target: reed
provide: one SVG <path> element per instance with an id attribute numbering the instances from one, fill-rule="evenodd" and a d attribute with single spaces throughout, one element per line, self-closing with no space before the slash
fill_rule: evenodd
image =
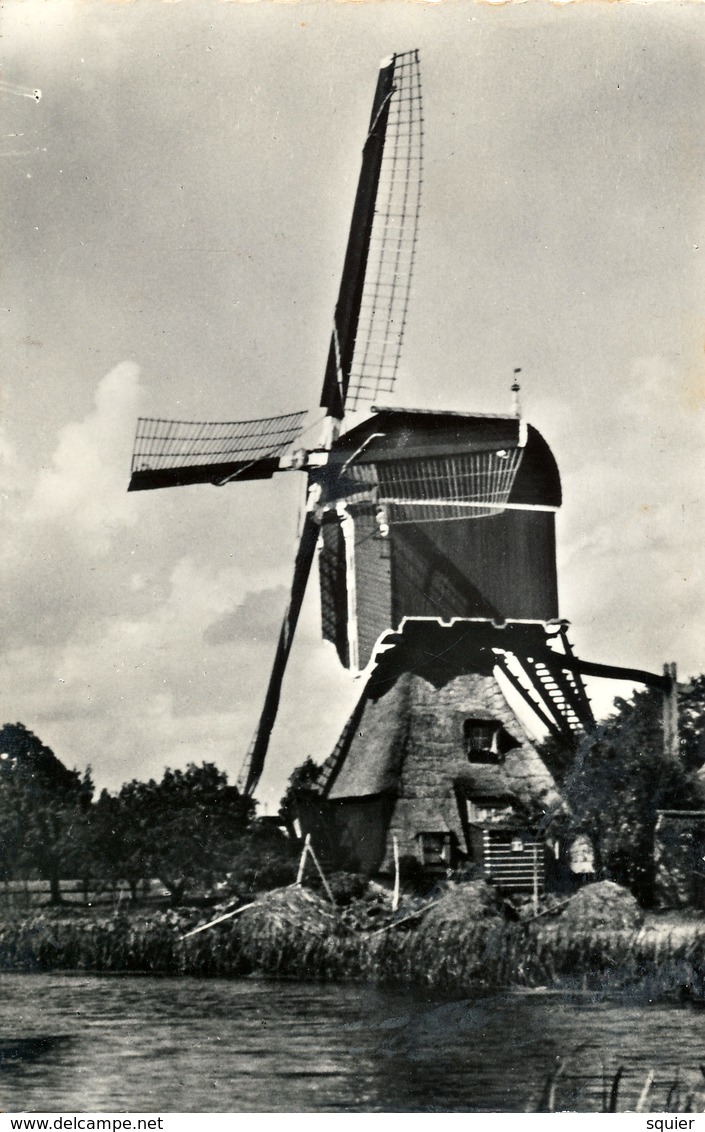
<path id="1" fill-rule="evenodd" d="M 688 1086 L 677 1070 L 671 1080 L 667 1079 L 656 1087 L 654 1069 L 649 1070 L 642 1084 L 641 1079 L 632 1084 L 627 1077 L 624 1066 L 619 1066 L 610 1078 L 603 1077 L 601 1105 L 597 1110 L 606 1113 L 631 1112 L 652 1112 L 674 1114 L 700 1112 L 705 1108 L 705 1088 Z M 561 1086 L 568 1077 L 569 1061 L 565 1059 L 546 1077 L 538 1103 L 530 1112 L 551 1113 L 563 1111 L 575 1111 L 575 1095 L 561 1095 Z M 580 1080 L 582 1067 L 578 1064 L 578 1080 Z M 579 1111 L 588 1111 L 582 1101 Z M 624 1086 L 630 1086 L 631 1100 Z M 701 1074 L 705 1077 L 705 1067 L 701 1066 Z"/>
<path id="2" fill-rule="evenodd" d="M 123 915 L 65 916 L 44 913 L 0 923 L 0 971 L 72 970 L 233 977 L 250 974 L 320 980 L 363 980 L 395 986 L 420 986 L 441 994 L 471 994 L 475 991 L 515 987 L 560 989 L 567 992 L 618 993 L 653 999 L 687 997 L 702 1001 L 705 981 L 705 932 L 689 937 L 660 936 L 643 931 L 578 932 L 542 923 L 508 923 L 500 918 L 477 922 L 416 920 L 380 931 L 356 930 L 338 910 L 306 890 L 297 889 L 271 894 L 253 909 L 185 940 L 181 937 L 198 922 L 199 913 L 158 912 L 131 919 Z"/>

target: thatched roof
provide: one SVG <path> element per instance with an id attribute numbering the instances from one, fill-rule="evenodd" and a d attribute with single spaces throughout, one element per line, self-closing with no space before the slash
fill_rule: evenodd
<path id="1" fill-rule="evenodd" d="M 365 699 L 362 712 L 356 709 L 357 727 L 345 729 L 345 746 L 335 751 L 341 763 L 336 774 L 332 774 L 327 796 L 332 800 L 353 797 L 361 797 L 395 791 L 398 783 L 405 735 L 408 728 L 409 681 L 409 677 L 400 679 L 384 697 L 376 701 Z"/>
<path id="2" fill-rule="evenodd" d="M 516 792 L 502 768 L 498 766 L 475 764 L 470 764 L 466 770 L 456 776 L 456 782 L 467 790 L 468 796 L 473 800 L 510 800 L 516 796 Z"/>
<path id="3" fill-rule="evenodd" d="M 431 759 L 438 782 L 422 792 L 430 797 L 446 793 L 452 782 L 467 786 L 471 797 L 508 800 L 514 798 L 533 808 L 538 801 L 547 808 L 560 802 L 553 779 L 517 717 L 513 713 L 494 678 L 483 674 L 465 674 L 439 689 L 419 674 L 405 672 L 376 700 L 366 691 L 321 773 L 322 795 L 331 800 L 361 798 L 385 793 L 398 794 L 413 759 L 422 751 L 433 752 Z M 507 753 L 502 766 L 470 762 L 463 749 L 461 720 L 467 715 L 497 719 L 518 745 Z"/>

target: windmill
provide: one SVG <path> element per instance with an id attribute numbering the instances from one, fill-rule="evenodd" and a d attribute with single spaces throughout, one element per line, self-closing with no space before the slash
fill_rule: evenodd
<path id="1" fill-rule="evenodd" d="M 327 359 L 320 402 L 327 419 L 326 436 L 317 448 L 293 450 L 302 432 L 305 410 L 271 418 L 222 423 L 139 419 L 129 491 L 202 483 L 235 484 L 294 470 L 308 477 L 307 506 L 295 559 L 292 585 L 259 722 L 239 779 L 245 794 L 252 795 L 262 772 L 300 610 L 318 547 L 323 636 L 334 643 L 342 664 L 357 672 L 373 665 L 372 686 L 389 686 L 403 673 L 426 671 L 439 686 L 455 672 L 501 673 L 549 732 L 566 740 L 595 724 L 582 676 L 603 675 L 672 688 L 672 677 L 586 663 L 574 655 L 558 611 L 554 522 L 561 499 L 559 472 L 547 443 L 519 412 L 516 372 L 513 411 L 503 416 L 376 407 L 369 418 L 346 430 L 348 411 L 393 393 L 407 319 L 421 197 L 423 122 L 418 52 L 393 55 L 381 65 L 374 96 Z M 323 777 L 340 775 L 340 758 L 332 760 Z"/>

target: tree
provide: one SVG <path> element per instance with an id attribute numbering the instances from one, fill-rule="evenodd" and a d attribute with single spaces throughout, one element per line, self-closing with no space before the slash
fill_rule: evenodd
<path id="1" fill-rule="evenodd" d="M 541 758 L 560 788 L 572 770 L 580 740 L 579 735 L 575 735 L 575 742 L 570 744 L 563 738 L 549 734 L 541 743 L 538 748 Z"/>
<path id="2" fill-rule="evenodd" d="M 5 724 L 0 730 L 0 776 L 19 775 L 24 782 L 37 781 L 49 786 L 53 785 L 59 791 L 71 787 L 75 780 L 77 772 L 68 770 L 52 751 L 47 747 L 24 725 L 19 722 L 15 724 Z"/>
<path id="3" fill-rule="evenodd" d="M 108 875 L 128 880 L 134 899 L 139 879 L 157 877 L 167 889 L 174 903 L 180 903 L 188 889 L 196 885 L 208 887 L 229 872 L 254 811 L 254 802 L 227 784 L 227 776 L 212 764 L 204 763 L 200 766 L 189 764 L 185 771 L 166 769 L 161 781 L 150 780 L 145 783 L 134 780 L 124 785 L 114 799 L 104 793 L 98 801 L 101 861 Z"/>
<path id="4" fill-rule="evenodd" d="M 674 758 L 664 753 L 662 725 L 662 696 L 655 690 L 638 691 L 630 700 L 615 699 L 616 714 L 585 739 L 579 748 L 572 768 L 564 783 L 563 792 L 569 808 L 568 827 L 571 834 L 588 834 L 594 847 L 596 872 L 602 879 L 611 879 L 630 888 L 644 904 L 651 903 L 654 869 L 653 855 L 654 833 L 658 809 L 690 809 L 698 795 L 689 766 L 692 761 L 692 752 L 705 725 L 703 718 L 697 724 L 694 711 L 682 757 Z"/>
<path id="5" fill-rule="evenodd" d="M 24 861 L 24 836 L 25 830 L 22 809 L 18 802 L 12 781 L 3 775 L 0 779 L 0 879 L 4 881 L 16 879 L 21 872 Z"/>
<path id="6" fill-rule="evenodd" d="M 705 675 L 700 675 L 689 682 L 678 687 L 678 702 L 679 736 L 682 761 L 688 770 L 699 770 L 705 763 Z"/>
<path id="7" fill-rule="evenodd" d="M 250 894 L 269 890 L 293 883 L 296 878 L 300 854 L 300 845 L 266 819 L 254 821 L 238 843 L 237 850 L 228 878 L 229 891 Z"/>
<path id="8" fill-rule="evenodd" d="M 136 903 L 139 883 L 149 876 L 149 863 L 145 853 L 145 836 L 138 807 L 131 804 L 130 796 L 138 784 L 132 783 L 123 787 L 118 795 L 112 795 L 104 789 L 91 809 L 89 829 L 90 854 L 96 876 L 114 886 L 123 879 L 128 884 L 132 901 Z"/>
<path id="9" fill-rule="evenodd" d="M 75 770 L 68 770 L 38 738 L 20 723 L 0 728 L 0 831 L 3 848 L 3 874 L 6 878 L 22 870 L 32 871 L 50 882 L 51 903 L 61 903 L 60 878 L 79 869 L 85 860 L 87 816 L 94 791 L 89 769 L 82 776 Z"/>
<path id="10" fill-rule="evenodd" d="M 280 803 L 280 816 L 288 826 L 292 826 L 298 814 L 298 807 L 300 803 L 309 800 L 320 801 L 320 792 L 314 788 L 322 768 L 309 756 L 302 764 L 295 768 L 291 775 L 285 792 Z"/>

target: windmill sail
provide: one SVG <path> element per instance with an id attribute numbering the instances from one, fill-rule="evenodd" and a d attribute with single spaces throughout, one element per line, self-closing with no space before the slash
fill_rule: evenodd
<path id="1" fill-rule="evenodd" d="M 391 390 L 400 356 L 414 255 L 420 196 L 421 152 L 421 101 L 418 51 L 395 56 L 382 64 L 377 83 L 347 247 L 321 399 L 329 417 L 342 420 L 349 391 L 354 399 L 375 396 L 380 389 Z M 239 785 L 251 796 L 260 778 L 279 703 L 288 658 L 320 529 L 312 514 L 308 512 L 298 551 L 290 600 L 283 623 L 261 718 L 240 774 Z"/>
<path id="2" fill-rule="evenodd" d="M 330 416 L 341 420 L 346 407 L 355 408 L 359 400 L 374 400 L 380 393 L 392 391 L 399 363 L 407 315 L 420 205 L 423 138 L 422 105 L 418 51 L 393 56 L 381 67 L 370 120 L 337 305 L 321 401 Z"/>
<path id="3" fill-rule="evenodd" d="M 139 417 L 134 447 L 129 491 L 144 490 L 198 483 L 222 483 L 232 479 L 269 479 L 278 468 L 279 459 L 300 433 L 306 410 L 277 417 L 235 422 L 188 422 Z"/>
<path id="4" fill-rule="evenodd" d="M 271 735 L 278 710 L 285 671 L 305 593 L 306 587 L 318 540 L 319 526 L 311 513 L 307 513 L 298 547 L 290 597 L 283 621 L 272 670 L 260 719 L 238 779 L 238 786 L 247 796 L 251 795 L 256 787 L 262 772 Z"/>

